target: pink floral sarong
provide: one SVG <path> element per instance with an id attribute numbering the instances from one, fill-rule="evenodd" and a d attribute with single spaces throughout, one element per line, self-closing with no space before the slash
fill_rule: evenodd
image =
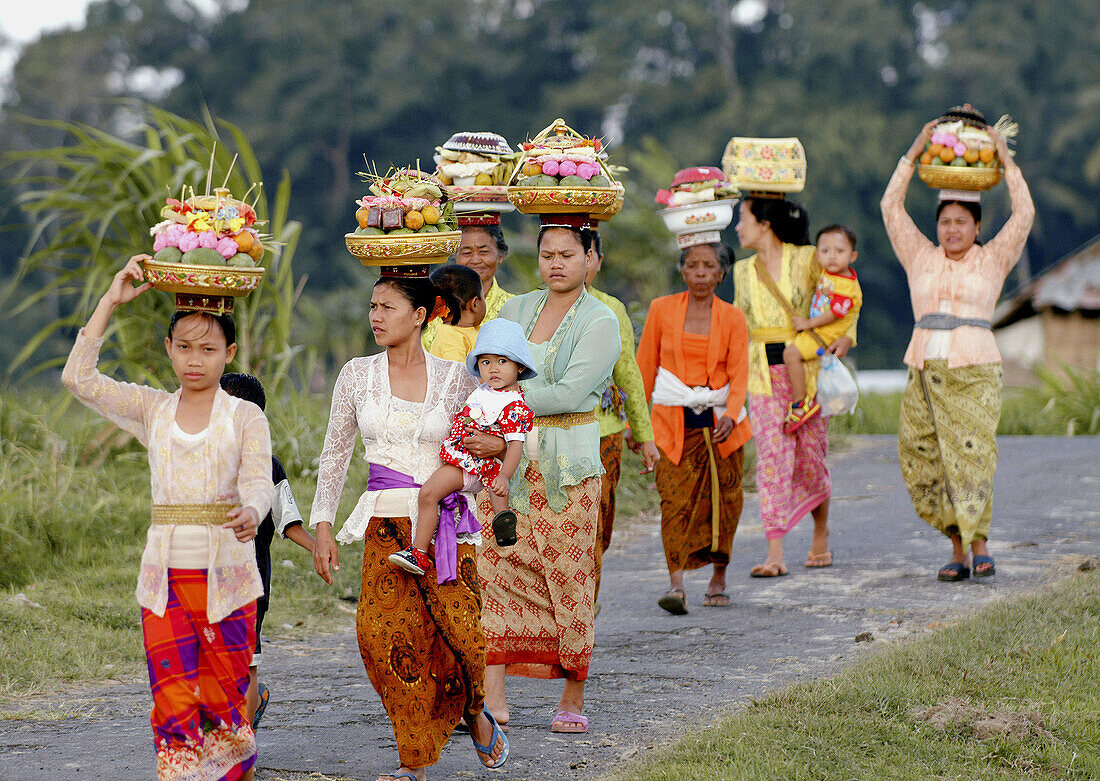
<path id="1" fill-rule="evenodd" d="M 792 435 L 783 434 L 783 425 L 793 397 L 787 370 L 783 365 L 769 366 L 773 396 L 751 394 L 749 412 L 757 454 L 757 487 L 760 497 L 760 513 L 767 540 L 781 538 L 807 514 L 829 497 L 831 492 L 830 474 L 825 462 L 828 451 L 827 421 L 819 415 L 807 422 Z"/>

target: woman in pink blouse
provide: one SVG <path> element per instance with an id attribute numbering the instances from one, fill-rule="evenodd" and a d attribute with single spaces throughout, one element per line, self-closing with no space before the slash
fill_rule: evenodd
<path id="1" fill-rule="evenodd" d="M 968 193 L 941 192 L 937 215 L 937 245 L 923 235 L 905 211 L 904 199 L 914 168 L 938 120 L 926 124 L 896 168 L 881 202 L 885 226 L 896 255 L 907 274 L 916 326 L 904 360 L 910 369 L 903 401 L 899 433 L 899 461 L 917 514 L 952 540 L 952 560 L 938 571 L 940 581 L 962 581 L 971 575 L 968 547 L 972 550 L 975 577 L 995 575 L 995 563 L 987 548 L 992 511 L 992 482 L 997 460 L 996 433 L 1000 413 L 1002 384 L 1001 359 L 989 323 L 1007 275 L 1020 258 L 1035 212 L 1027 187 L 1002 135 L 987 127 L 1003 164 L 1013 212 L 1001 231 L 984 246 L 977 239 L 981 224 L 981 204 Z"/>

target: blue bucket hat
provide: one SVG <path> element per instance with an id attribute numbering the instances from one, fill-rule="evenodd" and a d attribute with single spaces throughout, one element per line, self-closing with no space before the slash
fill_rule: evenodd
<path id="1" fill-rule="evenodd" d="M 518 323 L 500 318 L 495 318 L 483 324 L 480 329 L 474 349 L 467 356 L 466 365 L 471 374 L 476 378 L 481 379 L 476 365 L 479 357 L 485 354 L 501 355 L 514 361 L 523 368 L 517 379 L 524 380 L 537 376 L 537 372 L 532 368 L 534 363 L 524 332 Z"/>

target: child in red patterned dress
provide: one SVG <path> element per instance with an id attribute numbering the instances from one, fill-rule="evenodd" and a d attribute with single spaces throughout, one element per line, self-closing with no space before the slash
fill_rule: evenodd
<path id="1" fill-rule="evenodd" d="M 441 447 L 440 456 L 444 462 L 420 487 L 413 545 L 388 557 L 390 562 L 416 575 L 422 575 L 432 564 L 427 552 L 439 524 L 440 502 L 450 494 L 458 492 L 476 493 L 484 488 L 488 490 L 494 511 L 493 528 L 499 545 L 515 545 L 516 514 L 508 507 L 509 481 L 519 465 L 526 435 L 532 428 L 534 416 L 517 381 L 537 376 L 525 335 L 518 324 L 508 320 L 496 319 L 483 324 L 474 348 L 466 358 L 467 369 L 482 381 L 456 416 L 450 433 Z M 462 438 L 473 429 L 504 438 L 506 451 L 503 459 L 475 457 L 462 446 Z"/>

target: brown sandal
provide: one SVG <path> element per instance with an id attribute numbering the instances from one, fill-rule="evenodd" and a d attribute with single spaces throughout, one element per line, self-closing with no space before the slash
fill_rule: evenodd
<path id="1" fill-rule="evenodd" d="M 833 562 L 833 556 L 831 550 L 821 554 L 809 553 L 804 566 L 807 568 L 823 568 L 832 566 Z"/>

